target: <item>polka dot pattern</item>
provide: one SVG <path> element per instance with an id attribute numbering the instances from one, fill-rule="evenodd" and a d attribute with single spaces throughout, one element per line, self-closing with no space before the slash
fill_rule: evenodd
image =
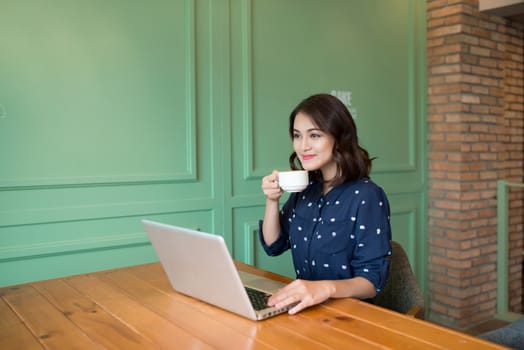
<path id="1" fill-rule="evenodd" d="M 269 255 L 278 255 L 291 248 L 296 273 L 298 278 L 311 280 L 332 279 L 344 279 L 361 276 L 371 281 L 379 291 L 382 287 L 387 276 L 388 264 L 386 258 L 390 253 L 390 242 L 391 238 L 389 202 L 383 190 L 369 179 L 345 183 L 334 188 L 324 196 L 321 191 L 322 185 L 317 182 L 312 182 L 305 191 L 299 194 L 292 194 L 282 208 L 280 220 L 282 230 L 278 241 L 271 246 L 263 246 Z"/>

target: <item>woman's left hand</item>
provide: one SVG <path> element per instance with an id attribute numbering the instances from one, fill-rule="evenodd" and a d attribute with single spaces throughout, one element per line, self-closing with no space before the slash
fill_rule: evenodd
<path id="1" fill-rule="evenodd" d="M 268 305 L 278 308 L 282 308 L 292 304 L 297 304 L 289 310 L 289 314 L 294 314 L 308 307 L 321 303 L 330 298 L 334 291 L 334 287 L 331 281 L 312 281 L 297 279 L 280 290 L 269 298 Z"/>

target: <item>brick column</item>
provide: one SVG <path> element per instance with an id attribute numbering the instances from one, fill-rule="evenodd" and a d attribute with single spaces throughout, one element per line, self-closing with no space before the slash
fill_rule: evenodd
<path id="1" fill-rule="evenodd" d="M 429 273 L 428 283 L 430 320 L 458 328 L 464 328 L 492 317 L 496 311 L 496 186 L 499 179 L 523 182 L 523 93 L 522 62 L 523 26 L 498 17 L 478 13 L 478 0 L 427 0 L 427 6 L 429 173 L 428 203 Z M 521 253 L 518 258 L 515 252 L 522 251 L 522 190 L 511 195 L 511 214 L 513 248 L 510 280 L 514 282 L 521 272 Z M 512 291 L 512 307 L 520 308 L 522 292 L 520 284 L 518 291 Z"/>
<path id="2" fill-rule="evenodd" d="M 506 164 L 507 171 L 506 180 L 516 182 L 523 182 L 524 152 L 524 43 L 524 25 L 505 27 L 504 74 L 504 114 L 508 131 L 508 135 L 506 139 L 506 148 L 507 156 Z M 523 291 L 524 285 L 523 270 L 524 224 L 524 189 L 509 189 L 509 245 L 510 249 L 509 256 L 509 305 L 510 311 L 520 313 L 524 311 Z"/>

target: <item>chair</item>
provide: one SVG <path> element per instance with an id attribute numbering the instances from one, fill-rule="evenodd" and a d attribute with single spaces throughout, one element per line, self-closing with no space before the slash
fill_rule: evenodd
<path id="1" fill-rule="evenodd" d="M 389 272 L 389 277 L 383 290 L 375 297 L 374 302 L 376 305 L 402 313 L 411 316 L 422 319 L 424 308 L 424 300 L 417 281 L 412 269 L 406 253 L 400 244 L 395 241 L 391 241 L 392 250 L 392 254 L 389 258 L 390 263 Z"/>
<path id="2" fill-rule="evenodd" d="M 500 328 L 484 333 L 480 334 L 479 337 L 486 340 L 515 349 L 524 350 L 524 317 L 518 320 Z"/>

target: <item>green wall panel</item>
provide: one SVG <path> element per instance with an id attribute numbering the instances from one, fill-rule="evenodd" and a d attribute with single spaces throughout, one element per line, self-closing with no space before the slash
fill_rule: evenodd
<path id="1" fill-rule="evenodd" d="M 233 215 L 235 233 L 233 249 L 235 259 L 237 259 L 246 263 L 258 266 L 264 269 L 277 272 L 291 278 L 296 278 L 293 266 L 290 252 L 289 251 L 278 257 L 271 257 L 267 255 L 261 246 L 258 238 L 259 232 L 259 221 L 265 206 L 259 206 L 255 207 L 250 207 L 238 208 L 234 210 Z"/>
<path id="2" fill-rule="evenodd" d="M 393 237 L 408 247 L 409 256 L 422 281 L 425 267 L 425 152 L 424 106 L 425 86 L 425 26 L 424 7 L 421 2 L 401 0 L 381 1 L 323 1 L 231 0 L 231 58 L 233 141 L 232 153 L 233 159 L 233 199 L 246 206 L 251 197 L 254 203 L 261 198 L 260 178 L 275 169 L 288 169 L 288 157 L 292 150 L 291 142 L 287 132 L 289 113 L 300 100 L 311 94 L 321 92 L 333 93 L 350 92 L 351 98 L 345 103 L 353 114 L 359 131 L 360 141 L 376 159 L 373 165 L 372 178 L 384 188 L 392 200 L 392 219 Z M 284 269 L 276 263 L 274 269 Z"/>
<path id="3" fill-rule="evenodd" d="M 187 73 L 195 70 L 191 54 L 194 45 L 193 34 L 194 18 L 186 15 L 183 1 L 156 1 L 146 6 L 138 2 L 120 1 L 54 1 L 49 2 L 33 1 L 3 1 L 0 24 L 2 54 L 0 60 L 0 94 L 5 113 L 0 130 L 0 157 L 13 165 L 0 168 L 0 184 L 5 186 L 102 182 L 195 179 L 195 153 L 194 76 Z M 20 147 L 2 147 L 16 144 Z"/>
<path id="4" fill-rule="evenodd" d="M 422 3 L 414 0 L 154 0 L 146 3 L 120 0 L 67 1 L 5 0 L 0 11 L 0 251 L 0 286 L 156 260 L 139 220 L 147 218 L 223 235 L 235 258 L 293 277 L 290 255 L 268 258 L 259 246 L 256 234 L 259 219 L 263 216 L 264 198 L 260 188 L 261 177 L 273 169 L 286 169 L 291 147 L 286 125 L 289 112 L 303 97 L 316 92 L 351 91 L 348 107 L 354 112 L 364 146 L 377 158 L 372 177 L 384 187 L 391 199 L 394 238 L 404 243 L 419 275 L 425 274 L 425 145 L 424 141 L 425 13 Z"/>
<path id="5" fill-rule="evenodd" d="M 209 113 L 197 115 L 197 109 L 209 108 L 208 102 L 196 98 L 197 91 L 196 50 L 208 51 L 209 40 L 197 40 L 197 30 L 208 36 L 207 21 L 196 27 L 197 10 L 202 12 L 202 1 L 197 9 L 195 0 L 155 1 L 149 4 L 116 0 L 87 2 L 54 0 L 48 1 L 3 1 L 0 16 L 0 45 L 4 48 L 0 60 L 0 222 L 0 269 L 9 269 L 10 273 L 0 273 L 0 285 L 67 274 L 148 261 L 154 257 L 140 222 L 143 217 L 214 231 L 216 213 L 222 214 L 220 202 L 214 196 L 215 185 L 213 143 L 215 133 Z M 27 269 L 26 261 L 41 264 L 45 269 Z"/>
<path id="6" fill-rule="evenodd" d="M 160 213 L 82 221 L 69 221 L 57 222 L 35 225 L 21 225 L 6 227 L 0 227 L 0 235 L 2 242 L 0 249 L 0 277 L 1 285 L 14 284 L 32 280 L 37 276 L 41 278 L 51 278 L 76 273 L 94 271 L 111 267 L 130 265 L 158 260 L 142 227 L 141 220 L 146 219 L 187 227 L 208 232 L 213 232 L 214 212 L 210 210 L 192 211 L 181 211 L 174 213 Z"/>
<path id="7" fill-rule="evenodd" d="M 35 280 L 35 278 L 40 279 L 49 279 L 58 277 L 107 269 L 109 265 L 111 268 L 127 266 L 151 262 L 158 260 L 150 244 L 138 243 L 104 249 L 85 249 L 68 253 L 39 255 L 20 259 L 3 259 L 0 263 L 0 272 L 2 285 L 11 285 Z"/>
<path id="8" fill-rule="evenodd" d="M 419 72 L 420 35 L 415 34 L 418 12 L 413 1 L 337 1 L 321 2 L 312 0 L 304 1 L 238 1 L 232 1 L 232 57 L 234 144 L 245 146 L 233 148 L 235 185 L 235 194 L 259 190 L 246 180 L 256 180 L 274 169 L 288 168 L 287 161 L 291 148 L 287 127 L 289 113 L 298 102 L 310 94 L 319 92 L 350 91 L 352 96 L 349 107 L 354 112 L 362 144 L 376 157 L 375 171 L 391 173 L 400 171 L 407 184 L 421 183 L 419 157 L 421 151 L 419 101 L 414 93 L 421 88 Z"/>

